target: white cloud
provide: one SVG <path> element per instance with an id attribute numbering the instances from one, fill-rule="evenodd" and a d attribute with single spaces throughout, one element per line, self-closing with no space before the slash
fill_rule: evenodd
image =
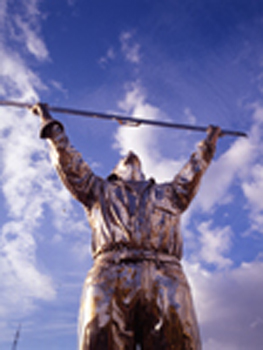
<path id="1" fill-rule="evenodd" d="M 58 91 L 61 92 L 66 98 L 68 95 L 68 90 L 66 88 L 65 89 L 61 83 L 55 80 L 51 80 L 50 83 L 50 85 Z"/>
<path id="2" fill-rule="evenodd" d="M 200 323 L 202 334 L 204 350 L 225 349 L 233 350 L 237 349 L 242 350 L 259 350 L 262 345 L 262 335 L 263 325 L 261 321 L 263 313 L 262 295 L 263 275 L 262 273 L 263 262 L 258 260 L 248 263 L 243 263 L 239 266 L 227 271 L 209 273 L 198 264 L 192 265 L 186 262 L 185 265 L 186 271 L 193 289 L 198 317 Z"/>
<path id="3" fill-rule="evenodd" d="M 1 277 L 0 296 L 1 301 L 0 310 L 0 317 L 6 321 L 1 324 L 1 336 L 6 333 L 12 319 L 24 316 L 36 308 L 36 300 L 52 300 L 56 295 L 56 288 L 51 277 L 37 258 L 37 249 L 38 229 L 45 212 L 45 208 L 50 208 L 53 215 L 55 227 L 59 230 L 63 228 L 63 233 L 74 226 L 73 232 L 86 230 L 83 221 L 76 217 L 72 210 L 72 200 L 68 193 L 59 182 L 50 164 L 43 141 L 38 138 L 39 119 L 25 110 L 1 107 L 0 130 L 0 158 L 1 168 L 0 181 L 1 191 L 5 201 L 5 208 L 1 215 L 0 240 L 0 273 Z M 0 46 L 0 74 L 1 92 L 4 98 L 33 102 L 39 99 L 37 90 L 46 88 L 39 78 L 28 66 L 23 58 L 24 46 L 16 51 L 7 38 L 11 38 L 20 41 L 20 36 L 14 38 L 13 33 L 4 35 L 3 31 Z M 36 25 L 36 31 L 33 30 L 39 12 L 37 7 L 39 2 L 31 0 L 20 3 L 20 7 L 24 17 L 16 17 L 16 21 L 29 51 L 38 59 L 46 59 L 48 54 L 44 44 L 39 35 L 40 28 Z M 8 7 L 1 7 L 0 19 L 2 23 L 10 19 L 10 14 L 3 11 Z M 14 23 L 9 22 L 5 29 L 12 31 Z M 29 22 L 25 23 L 28 17 Z"/>
<path id="4" fill-rule="evenodd" d="M 114 50 L 111 46 L 107 51 L 105 55 L 100 58 L 99 61 L 98 61 L 102 68 L 105 68 L 106 64 L 115 59 L 116 55 Z"/>
<path id="5" fill-rule="evenodd" d="M 25 42 L 27 48 L 30 53 L 40 60 L 46 60 L 49 56 L 49 54 L 45 44 L 36 31 L 36 29 L 31 27 L 30 23 L 27 22 L 22 19 L 21 16 L 17 15 L 16 17 L 15 15 L 15 22 L 19 30 L 21 31 L 19 37 L 18 35 L 19 40 Z"/>
<path id="6" fill-rule="evenodd" d="M 243 178 L 242 187 L 244 194 L 247 199 L 248 203 L 248 208 L 250 212 L 250 217 L 252 225 L 252 229 L 263 233 L 263 203 L 262 199 L 263 187 L 263 151 L 262 147 L 263 139 L 263 108 L 258 105 L 254 105 L 254 114 L 253 116 L 254 122 L 253 126 L 251 130 L 250 137 L 252 138 L 251 142 L 254 142 L 253 154 L 251 158 L 256 160 L 249 167 L 248 171 L 247 176 Z"/>
<path id="7" fill-rule="evenodd" d="M 29 69 L 26 65 L 23 59 L 15 52 L 10 49 L 0 45 L 0 82 L 2 86 L 2 93 L 13 96 L 22 100 L 30 102 L 38 100 L 37 94 L 35 89 L 45 89 L 45 87 L 36 74 Z"/>
<path id="8" fill-rule="evenodd" d="M 158 130 L 155 128 L 142 125 L 138 127 L 127 127 L 123 126 L 119 127 L 115 137 L 116 140 L 115 147 L 119 149 L 121 154 L 123 155 L 127 154 L 129 150 L 132 150 L 139 155 L 142 161 L 143 169 L 147 177 L 151 176 L 161 181 L 171 180 L 176 172 L 182 164 L 182 161 L 175 161 L 161 157 L 158 147 Z M 161 110 L 147 102 L 145 91 L 144 91 L 139 82 L 137 82 L 130 85 L 128 85 L 125 97 L 118 105 L 126 113 L 133 116 L 149 119 L 166 119 L 166 116 L 161 111 Z"/>
<path id="9" fill-rule="evenodd" d="M 1 161 L 1 189 L 6 201 L 6 207 L 9 219 L 1 228 L 0 261 L 1 271 L 5 278 L 1 287 L 1 296 L 5 301 L 2 306 L 2 316 L 12 315 L 19 306 L 21 313 L 30 311 L 33 307 L 35 299 L 49 299 L 55 297 L 55 290 L 51 278 L 39 270 L 36 259 L 36 230 L 42 217 L 44 204 L 53 208 L 70 206 L 70 200 L 66 197 L 60 198 L 59 194 L 62 191 L 54 180 L 52 172 L 41 142 L 37 137 L 38 131 L 38 120 L 34 116 L 16 111 L 7 111 L 1 123 L 0 131 L 3 136 L 0 143 Z M 57 222 L 64 219 L 56 218 Z"/>
<path id="10" fill-rule="evenodd" d="M 254 146 L 249 139 L 240 138 L 236 140 L 228 150 L 220 156 L 218 160 L 213 162 L 212 166 L 208 170 L 198 198 L 198 205 L 205 211 L 209 211 L 215 204 L 225 204 L 232 200 L 230 188 L 234 181 L 246 175 L 254 159 Z M 224 141 L 219 139 L 217 148 L 220 149 L 220 143 Z"/>
<path id="11" fill-rule="evenodd" d="M 12 317 L 15 315 L 19 317 L 31 311 L 34 307 L 34 299 L 50 300 L 55 297 L 55 290 L 51 278 L 38 270 L 36 266 L 35 255 L 36 244 L 31 231 L 32 229 L 31 225 L 26 225 L 26 221 L 10 221 L 2 227 L 0 249 L 0 269 L 2 278 L 1 285 L 1 295 L 2 305 L 0 311 L 1 317 L 8 318 L 8 315 Z"/>
<path id="12" fill-rule="evenodd" d="M 119 39 L 121 46 L 121 52 L 123 55 L 126 61 L 135 64 L 139 64 L 141 60 L 140 47 L 140 45 L 134 41 L 134 33 L 130 32 L 122 32 L 119 37 Z M 112 46 L 110 47 L 109 47 L 105 55 L 102 56 L 98 61 L 98 62 L 102 68 L 105 68 L 105 66 L 116 58 L 116 52 Z"/>
<path id="13" fill-rule="evenodd" d="M 24 6 L 26 15 L 32 18 L 37 17 L 39 14 L 40 16 L 40 11 L 38 7 L 41 0 L 22 0 L 23 6 Z"/>
<path id="14" fill-rule="evenodd" d="M 133 34 L 130 32 L 124 32 L 120 34 L 121 49 L 127 61 L 132 63 L 137 64 L 139 63 L 141 59 L 140 52 L 140 46 L 139 44 L 134 42 L 133 39 Z"/>
<path id="15" fill-rule="evenodd" d="M 263 179 L 262 175 L 263 165 L 263 153 L 262 149 L 263 135 L 263 108 L 255 104 L 252 125 L 248 133 L 249 138 L 240 138 L 236 139 L 228 150 L 220 156 L 218 160 L 213 162 L 206 174 L 198 196 L 191 208 L 191 212 L 195 212 L 201 209 L 206 213 L 211 212 L 215 208 L 221 205 L 227 204 L 235 200 L 233 189 L 233 185 L 238 185 L 242 191 L 244 196 L 244 206 L 248 210 L 252 224 L 251 229 L 259 232 L 263 232 L 262 228 L 263 220 L 263 209 L 261 195 L 263 192 Z M 219 140 L 217 148 L 220 150 L 220 144 L 225 139 Z"/>
<path id="16" fill-rule="evenodd" d="M 52 299 L 55 295 L 55 290 L 51 278 L 39 270 L 36 257 L 36 243 L 37 229 L 43 218 L 44 207 L 48 206 L 52 211 L 54 220 L 53 225 L 64 233 L 69 231 L 76 232 L 87 231 L 86 222 L 82 219 L 76 218 L 73 211 L 71 197 L 54 176 L 54 172 L 44 149 L 43 141 L 38 139 L 38 119 L 28 112 L 11 111 L 7 108 L 5 118 L 1 118 L 0 133 L 5 136 L 0 141 L 1 161 L 1 188 L 5 199 L 9 220 L 1 228 L 0 261 L 1 271 L 6 277 L 2 287 L 2 293 L 5 297 L 6 302 L 2 305 L 2 313 L 11 314 L 19 306 L 22 313 L 30 311 L 33 307 L 35 299 Z"/>
<path id="17" fill-rule="evenodd" d="M 249 202 L 249 206 L 251 213 L 251 217 L 252 221 L 253 229 L 263 233 L 263 202 L 262 198 L 263 190 L 263 165 L 259 164 L 255 164 L 252 169 L 251 167 L 251 172 L 250 181 L 244 182 L 242 186 L 244 193 L 247 198 Z"/>
<path id="18" fill-rule="evenodd" d="M 230 266 L 233 262 L 228 258 L 224 256 L 227 252 L 228 253 L 231 246 L 231 237 L 233 234 L 229 226 L 222 228 L 218 227 L 214 229 L 211 228 L 212 222 L 211 220 L 208 222 L 203 222 L 199 225 L 198 230 L 201 234 L 200 238 L 201 248 L 198 257 L 200 260 L 205 262 L 209 264 L 212 264 L 219 268 L 225 268 Z"/>
<path id="19" fill-rule="evenodd" d="M 42 61 L 49 58 L 49 54 L 46 46 L 41 36 L 41 26 L 42 14 L 39 10 L 39 0 L 22 0 L 19 4 L 19 6 L 13 6 L 5 1 L 1 4 L 0 21 L 2 29 L 1 36 L 1 41 L 6 47 L 16 43 L 22 44 L 22 53 L 25 49 L 37 59 Z M 12 11 L 11 17 L 8 11 Z"/>

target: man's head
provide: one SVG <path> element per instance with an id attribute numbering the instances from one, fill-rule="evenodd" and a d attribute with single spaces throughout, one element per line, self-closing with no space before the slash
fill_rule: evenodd
<path id="1" fill-rule="evenodd" d="M 113 170 L 112 173 L 109 178 L 113 178 L 111 177 L 115 175 L 118 177 L 126 181 L 134 180 L 132 181 L 141 181 L 145 179 L 145 177 L 141 169 L 141 162 L 139 158 L 136 154 L 131 151 L 130 150 L 126 157 L 122 158 Z"/>

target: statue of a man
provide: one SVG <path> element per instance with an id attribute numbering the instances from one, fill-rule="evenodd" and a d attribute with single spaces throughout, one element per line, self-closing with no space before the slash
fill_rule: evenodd
<path id="1" fill-rule="evenodd" d="M 201 350 L 201 343 L 189 286 L 180 263 L 182 256 L 182 238 L 180 232 L 180 218 L 197 192 L 201 178 L 214 155 L 216 142 L 222 130 L 218 127 L 208 127 L 206 139 L 199 143 L 197 151 L 193 153 L 189 161 L 171 182 L 157 184 L 154 179 L 145 179 L 138 156 L 131 152 L 119 162 L 107 179 L 95 175 L 79 153 L 72 147 L 61 123 L 51 117 L 44 104 L 36 104 L 31 111 L 40 116 L 42 123 L 40 136 L 47 139 L 51 146 L 51 154 L 58 173 L 63 183 L 77 200 L 84 206 L 92 232 L 92 251 L 94 263 L 85 280 L 79 318 L 79 350 L 124 350 L 140 348 L 147 350 L 153 349 Z"/>

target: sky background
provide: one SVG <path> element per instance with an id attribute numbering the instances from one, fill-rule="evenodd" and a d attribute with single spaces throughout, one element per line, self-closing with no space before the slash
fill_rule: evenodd
<path id="1" fill-rule="evenodd" d="M 215 124 L 227 129 L 241 130 L 248 133 L 248 138 L 225 137 L 219 140 L 216 156 L 204 178 L 199 193 L 183 217 L 182 228 L 185 244 L 183 265 L 191 285 L 200 326 L 204 350 L 261 350 L 263 341 L 263 143 L 263 2 L 258 0 L 167 0 L 163 1 L 143 0 L 63 0 L 50 1 L 30 0 L 1 0 L 0 15 L 0 98 L 26 102 L 47 101 L 50 105 L 106 112 L 115 112 L 146 118 L 205 126 Z M 17 329 L 21 325 L 18 349 L 68 350 L 76 348 L 78 310 L 83 281 L 92 263 L 90 252 L 90 231 L 81 205 L 74 201 L 60 183 L 50 163 L 46 143 L 38 137 L 39 119 L 25 110 L 0 107 L 0 349 L 10 349 Z M 160 181 L 171 180 L 187 159 L 205 134 L 149 127 L 131 128 L 119 126 L 112 122 L 57 115 L 64 124 L 72 142 L 98 175 L 107 176 L 120 158 L 130 149 L 138 153 L 142 160 L 144 172 Z"/>

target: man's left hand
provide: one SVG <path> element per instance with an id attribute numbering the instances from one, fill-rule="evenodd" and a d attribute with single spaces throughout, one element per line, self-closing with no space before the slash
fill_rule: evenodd
<path id="1" fill-rule="evenodd" d="M 206 131 L 207 133 L 207 141 L 213 144 L 214 145 L 216 145 L 218 138 L 223 136 L 223 134 L 221 128 L 219 126 L 209 125 Z"/>

